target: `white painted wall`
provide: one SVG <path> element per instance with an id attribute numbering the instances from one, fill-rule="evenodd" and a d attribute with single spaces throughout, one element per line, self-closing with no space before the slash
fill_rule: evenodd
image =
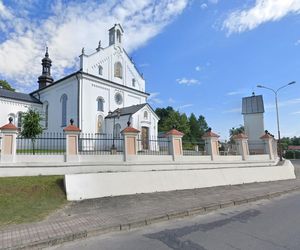
<path id="1" fill-rule="evenodd" d="M 145 193 L 198 188 L 227 185 L 233 185 L 246 183 L 281 180 L 290 179 L 295 179 L 294 167 L 288 160 L 284 166 L 254 167 L 232 168 L 199 169 L 189 170 L 149 171 L 123 172 L 107 173 L 73 174 L 65 175 L 65 185 L 68 200 L 78 200 L 120 195 L 126 195 L 140 193 Z"/>
<path id="2" fill-rule="evenodd" d="M 8 123 L 8 118 L 13 115 L 14 119 L 13 123 L 17 126 L 18 112 L 27 112 L 29 108 L 35 109 L 41 112 L 42 108 L 42 106 L 43 105 L 26 102 L 3 98 L 0 98 L 0 127 Z"/>
<path id="3" fill-rule="evenodd" d="M 264 133 L 265 130 L 264 125 L 264 118 L 263 113 L 258 113 L 254 114 L 244 114 L 244 120 L 245 132 L 248 137 L 248 141 L 257 142 L 261 142 L 260 138 Z"/>
<path id="4" fill-rule="evenodd" d="M 82 70 L 85 72 L 105 79 L 140 91 L 145 91 L 145 81 L 140 75 L 136 69 L 133 63 L 128 56 L 124 50 L 121 44 L 114 44 L 110 46 L 97 51 L 90 55 L 84 55 L 80 56 Z M 122 65 L 122 79 L 114 76 L 114 66 L 116 62 L 120 62 Z M 103 75 L 99 74 L 99 66 L 103 67 Z M 132 79 L 135 79 L 135 86 L 132 85 Z"/>
<path id="5" fill-rule="evenodd" d="M 66 93 L 67 97 L 67 127 L 71 118 L 74 119 L 75 124 L 77 124 L 78 116 L 77 117 L 78 100 L 77 102 L 78 96 L 78 82 L 75 76 L 58 83 L 39 92 L 40 99 L 43 103 L 48 102 L 49 106 L 48 111 L 49 112 L 48 129 L 45 130 L 45 132 L 63 132 L 64 127 L 62 125 L 62 109 L 61 96 Z M 35 95 L 37 98 L 38 96 L 36 93 Z M 44 104 L 43 109 L 46 108 Z"/>
<path id="6" fill-rule="evenodd" d="M 103 119 L 107 116 L 109 111 L 113 111 L 118 108 L 122 108 L 147 102 L 146 101 L 146 94 L 138 92 L 134 90 L 128 89 L 121 86 L 98 79 L 84 75 L 82 82 L 82 94 L 81 92 L 82 100 L 82 113 L 81 126 L 82 132 L 87 133 L 96 133 L 97 125 L 97 119 L 100 114 L 103 118 Z M 101 96 L 104 100 L 104 108 L 103 112 L 97 110 L 97 98 Z M 119 105 L 116 103 L 115 98 L 116 93 L 120 93 L 123 99 L 122 103 Z M 112 134 L 111 127 L 107 125 L 105 129 L 107 133 Z M 122 129 L 126 127 L 128 119 L 123 123 L 121 125 Z"/>

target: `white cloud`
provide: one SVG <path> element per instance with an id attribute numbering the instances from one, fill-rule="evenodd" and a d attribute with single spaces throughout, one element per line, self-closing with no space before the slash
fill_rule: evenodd
<path id="1" fill-rule="evenodd" d="M 223 29 L 227 30 L 229 34 L 237 32 L 238 33 L 253 29 L 266 22 L 279 20 L 285 16 L 289 14 L 300 14 L 300 0 L 256 0 L 255 6 L 247 9 L 237 10 L 229 14 L 227 18 L 223 23 Z"/>
<path id="2" fill-rule="evenodd" d="M 229 96 L 242 95 L 250 91 L 246 90 L 237 90 L 235 91 L 231 91 L 226 93 L 227 96 Z"/>
<path id="3" fill-rule="evenodd" d="M 202 71 L 203 68 L 201 66 L 197 65 L 195 68 L 196 71 Z"/>
<path id="4" fill-rule="evenodd" d="M 52 74 L 56 80 L 65 74 L 65 70 L 73 68 L 78 65 L 78 57 L 81 52 L 81 48 L 85 46 L 87 54 L 91 52 L 90 50 L 96 48 L 99 40 L 101 39 L 104 46 L 108 44 L 108 34 L 107 30 L 116 23 L 121 23 L 125 31 L 124 42 L 126 50 L 130 52 L 146 44 L 152 38 L 161 32 L 176 16 L 180 15 L 187 5 L 188 0 L 172 0 L 156 1 L 146 0 L 136 1 L 132 0 L 110 1 L 100 1 L 94 0 L 78 2 L 74 1 L 65 2 L 60 0 L 54 1 L 46 1 L 50 8 L 48 17 L 40 18 L 40 15 L 33 15 L 32 10 L 33 6 L 43 2 L 30 0 L 26 6 L 23 1 L 17 1 L 13 2 L 14 8 L 7 6 L 0 0 L 0 70 L 2 78 L 9 79 L 17 83 L 17 88 L 25 87 L 31 90 L 36 87 L 37 78 L 41 73 L 41 60 L 44 54 L 44 50 L 46 43 L 49 48 L 50 56 L 53 62 Z M 8 20 L 13 18 L 13 22 Z M 85 16 L 83 13 L 89 13 Z"/>
<path id="5" fill-rule="evenodd" d="M 234 108 L 232 109 L 223 111 L 222 113 L 241 113 L 241 108 Z"/>
<path id="6" fill-rule="evenodd" d="M 209 3 L 214 4 L 216 4 L 220 1 L 218 0 L 208 0 Z"/>
<path id="7" fill-rule="evenodd" d="M 300 39 L 296 41 L 295 44 L 296 46 L 300 45 Z"/>
<path id="8" fill-rule="evenodd" d="M 297 111 L 295 112 L 290 113 L 293 115 L 300 115 L 300 111 Z"/>
<path id="9" fill-rule="evenodd" d="M 163 101 L 157 97 L 161 94 L 158 92 L 154 92 L 149 94 L 151 95 L 148 97 L 148 102 L 151 104 L 159 104 L 163 103 Z"/>
<path id="10" fill-rule="evenodd" d="M 171 103 L 175 103 L 176 102 L 173 98 L 169 97 L 171 98 L 168 98 L 168 102 Z"/>
<path id="11" fill-rule="evenodd" d="M 296 105 L 300 104 L 300 98 L 296 98 L 292 99 L 284 101 L 280 101 L 278 102 L 278 106 L 281 107 L 292 106 L 298 104 Z M 272 109 L 276 108 L 276 107 L 275 103 L 270 103 L 265 105 L 265 109 Z"/>
<path id="12" fill-rule="evenodd" d="M 200 84 L 199 80 L 191 78 L 192 79 L 188 79 L 184 77 L 182 78 L 180 78 L 176 79 L 176 82 L 180 83 L 178 84 L 189 86 L 196 85 Z"/>
<path id="13" fill-rule="evenodd" d="M 209 6 L 205 3 L 202 3 L 200 6 L 201 9 L 203 10 L 207 8 Z"/>
<path id="14" fill-rule="evenodd" d="M 181 110 L 186 108 L 194 106 L 193 104 L 186 104 L 179 106 L 175 109 L 180 110 Z"/>

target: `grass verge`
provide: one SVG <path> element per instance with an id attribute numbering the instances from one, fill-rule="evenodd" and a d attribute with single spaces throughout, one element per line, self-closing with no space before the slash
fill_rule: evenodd
<path id="1" fill-rule="evenodd" d="M 36 176 L 32 177 L 0 177 L 0 227 L 11 224 L 27 223 L 30 222 L 38 221 L 44 218 L 52 212 L 61 207 L 67 203 L 63 183 L 63 176 Z"/>

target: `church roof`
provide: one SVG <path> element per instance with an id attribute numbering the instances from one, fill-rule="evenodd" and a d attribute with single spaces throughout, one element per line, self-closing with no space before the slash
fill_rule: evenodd
<path id="1" fill-rule="evenodd" d="M 134 105 L 122 108 L 120 108 L 114 111 L 110 114 L 105 117 L 106 118 L 112 118 L 116 116 L 117 114 L 117 110 L 119 110 L 120 114 L 120 116 L 129 115 L 131 115 L 135 113 L 145 106 L 147 105 L 147 103 L 143 103 L 143 104 Z"/>
<path id="2" fill-rule="evenodd" d="M 10 99 L 22 101 L 27 102 L 36 103 L 41 104 L 41 102 L 37 99 L 31 95 L 29 94 L 21 93 L 8 90 L 0 88 L 0 97 Z"/>
<path id="3" fill-rule="evenodd" d="M 264 106 L 262 94 L 257 96 L 254 95 L 249 97 L 244 97 L 242 100 L 242 114 L 251 114 L 260 113 L 264 113 Z"/>

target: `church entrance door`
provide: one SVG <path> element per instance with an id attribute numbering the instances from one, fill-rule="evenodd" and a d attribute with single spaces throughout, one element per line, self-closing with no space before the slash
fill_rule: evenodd
<path id="1" fill-rule="evenodd" d="M 142 149 L 144 150 L 148 150 L 149 148 L 149 128 L 147 127 L 142 127 Z"/>

